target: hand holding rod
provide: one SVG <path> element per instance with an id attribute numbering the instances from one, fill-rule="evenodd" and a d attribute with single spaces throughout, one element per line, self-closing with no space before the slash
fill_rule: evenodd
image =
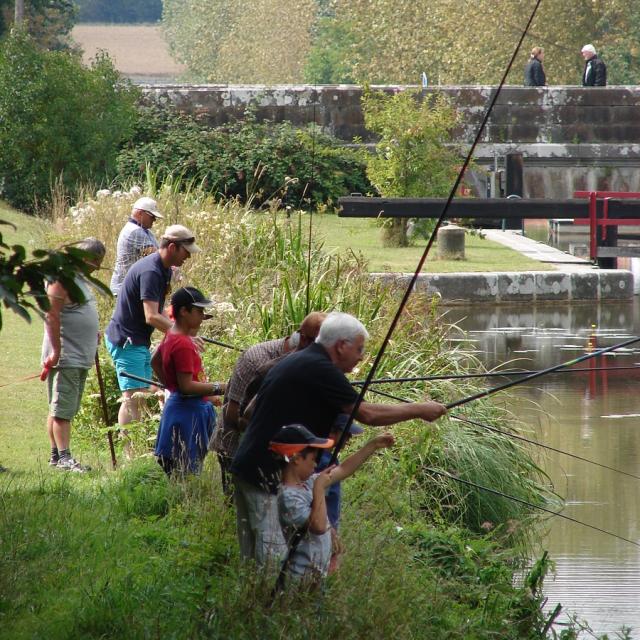
<path id="1" fill-rule="evenodd" d="M 447 410 L 493 394 L 494 393 L 537 378 L 571 366 L 578 363 L 616 350 L 635 343 L 640 342 L 640 337 L 634 337 L 612 346 L 597 350 L 574 359 L 531 374 L 517 380 L 508 382 L 445 405 Z"/>

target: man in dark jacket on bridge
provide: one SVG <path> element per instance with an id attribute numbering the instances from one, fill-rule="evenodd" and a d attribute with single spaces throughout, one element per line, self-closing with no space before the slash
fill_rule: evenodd
<path id="1" fill-rule="evenodd" d="M 585 61 L 585 66 L 582 78 L 582 86 L 606 86 L 607 69 L 605 64 L 597 55 L 595 47 L 591 44 L 587 44 L 582 48 L 581 53 Z"/>

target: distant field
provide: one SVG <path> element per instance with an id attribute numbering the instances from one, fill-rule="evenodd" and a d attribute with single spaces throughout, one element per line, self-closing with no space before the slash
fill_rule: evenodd
<path id="1" fill-rule="evenodd" d="M 82 25 L 75 26 L 71 35 L 84 51 L 83 60 L 87 65 L 99 50 L 106 50 L 114 61 L 116 67 L 120 72 L 137 80 L 144 80 L 144 77 L 173 79 L 185 72 L 186 68 L 172 59 L 159 25 Z"/>

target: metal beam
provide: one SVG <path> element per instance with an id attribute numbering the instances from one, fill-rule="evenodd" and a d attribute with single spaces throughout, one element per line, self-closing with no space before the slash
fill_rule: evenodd
<path id="1" fill-rule="evenodd" d="M 553 200 L 547 199 L 492 199 L 460 198 L 453 201 L 449 210 L 449 216 L 456 218 L 496 219 L 517 217 L 534 219 L 567 218 L 588 218 L 588 200 L 578 199 Z M 386 217 L 439 218 L 446 201 L 442 198 L 380 198 L 357 196 L 339 198 L 339 216 L 366 218 Z M 634 218 L 640 221 L 640 200 L 620 200 L 610 199 L 608 218 Z M 602 214 L 602 201 L 598 201 L 598 216 Z"/>

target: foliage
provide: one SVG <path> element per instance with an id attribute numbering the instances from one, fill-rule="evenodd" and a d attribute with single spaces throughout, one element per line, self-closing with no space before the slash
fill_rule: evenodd
<path id="1" fill-rule="evenodd" d="M 458 116 L 443 95 L 420 99 L 416 92 L 404 91 L 392 95 L 366 90 L 362 99 L 363 113 L 366 127 L 377 135 L 376 153 L 367 157 L 367 174 L 371 182 L 384 197 L 445 197 L 451 189 L 461 159 L 459 149 L 451 144 L 452 132 L 458 121 Z M 384 236 L 391 246 L 404 246 L 408 245 L 407 228 L 407 219 L 395 219 L 385 227 L 389 232 Z M 419 230 L 427 237 L 434 225 L 435 221 L 421 220 Z"/>
<path id="2" fill-rule="evenodd" d="M 163 25 L 170 48 L 176 59 L 187 65 L 194 79 L 207 82 L 244 83 L 291 83 L 300 81 L 305 58 L 310 48 L 311 30 L 315 19 L 316 7 L 314 0 L 255 0 L 251 2 L 236 0 L 224 0 L 214 3 L 204 0 L 164 0 Z"/>
<path id="3" fill-rule="evenodd" d="M 0 300 L 4 306 L 30 322 L 30 310 L 41 313 L 48 310 L 49 302 L 45 287 L 47 282 L 60 281 L 72 299 L 82 301 L 84 297 L 81 290 L 74 281 L 74 276 L 80 272 L 102 290 L 110 295 L 109 289 L 93 278 L 85 261 L 88 255 L 86 252 L 72 246 L 65 247 L 60 251 L 41 249 L 33 251 L 33 259 L 27 259 L 27 252 L 24 246 L 17 244 L 10 247 L 3 240 L 2 234 L 0 234 Z M 2 327 L 2 314 L 0 309 L 0 330 Z M 9 224 L 0 220 L 0 225 Z"/>
<path id="4" fill-rule="evenodd" d="M 319 203 L 333 203 L 339 197 L 354 191 L 366 192 L 369 186 L 364 175 L 364 168 L 359 156 L 316 128 L 300 130 L 287 123 L 257 122 L 251 110 L 247 111 L 245 120 L 216 128 L 209 128 L 184 115 L 153 105 L 140 107 L 137 125 L 131 140 L 118 156 L 117 164 L 121 181 L 145 179 L 148 166 L 152 167 L 157 181 L 162 182 L 171 176 L 183 184 L 199 184 L 204 188 L 225 197 L 237 198 L 258 205 L 274 200 L 296 207 L 308 202 Z"/>
<path id="5" fill-rule="evenodd" d="M 0 157 L 0 194 L 15 206 L 28 210 L 46 205 L 51 199 L 51 191 L 54 184 L 73 194 L 81 182 L 93 180 L 99 182 L 114 171 L 117 148 L 128 135 L 133 123 L 137 92 L 121 78 L 106 55 L 99 55 L 88 70 L 77 55 L 66 52 L 47 52 L 38 49 L 31 37 L 17 32 L 6 38 L 0 51 L 0 147 L 3 151 Z"/>
<path id="6" fill-rule="evenodd" d="M 29 0 L 25 5 L 24 23 L 26 27 L 26 31 L 41 48 L 53 50 L 66 49 L 70 47 L 69 34 L 74 24 L 76 11 L 73 0 Z M 0 37 L 6 34 L 13 24 L 14 0 L 0 0 Z"/>
<path id="7" fill-rule="evenodd" d="M 353 46 L 353 38 L 349 26 L 330 17 L 325 17 L 320 20 L 318 30 L 314 37 L 312 47 L 307 58 L 303 74 L 304 80 L 309 83 L 318 84 L 338 84 L 342 83 L 353 84 L 356 80 L 353 71 L 353 63 L 350 58 L 350 52 Z"/>
<path id="8" fill-rule="evenodd" d="M 77 22 L 136 23 L 145 22 L 149 23 L 158 22 L 162 16 L 162 0 L 75 0 L 78 13 Z"/>

